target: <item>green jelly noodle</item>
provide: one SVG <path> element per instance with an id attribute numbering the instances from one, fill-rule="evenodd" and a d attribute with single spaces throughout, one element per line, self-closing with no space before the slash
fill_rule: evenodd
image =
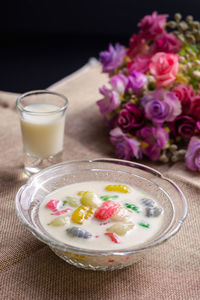
<path id="1" fill-rule="evenodd" d="M 115 195 L 111 196 L 113 195 L 106 195 L 99 197 L 104 201 L 111 200 L 115 200 L 119 198 L 119 196 Z"/>
<path id="2" fill-rule="evenodd" d="M 142 227 L 146 228 L 150 228 L 150 224 L 142 222 L 141 222 L 138 224 Z"/>
<path id="3" fill-rule="evenodd" d="M 134 204 L 126 203 L 125 205 L 127 209 L 130 209 L 138 213 L 140 213 L 140 209 L 135 205 Z"/>

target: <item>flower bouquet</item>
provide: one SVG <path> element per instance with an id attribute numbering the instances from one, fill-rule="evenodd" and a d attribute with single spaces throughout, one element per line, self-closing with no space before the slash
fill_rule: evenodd
<path id="1" fill-rule="evenodd" d="M 200 171 L 200 23 L 193 20 L 192 16 L 188 16 L 184 22 L 180 14 L 176 14 L 174 20 L 167 22 L 167 15 L 160 15 L 155 12 L 151 15 L 145 16 L 139 23 L 140 30 L 138 34 L 133 34 L 130 40 L 129 49 L 119 44 L 109 45 L 109 49 L 100 53 L 100 61 L 102 65 L 103 72 L 108 73 L 110 87 L 104 86 L 100 88 L 100 93 L 104 96 L 97 103 L 107 125 L 111 128 L 110 135 L 110 141 L 115 147 L 116 155 L 120 158 L 129 160 L 134 159 L 141 159 L 145 156 L 153 161 L 174 162 L 184 158 L 188 168 Z"/>

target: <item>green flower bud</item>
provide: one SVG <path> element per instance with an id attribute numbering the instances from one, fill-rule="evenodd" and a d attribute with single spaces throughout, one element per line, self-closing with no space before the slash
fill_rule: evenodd
<path id="1" fill-rule="evenodd" d="M 182 19 L 182 15 L 180 13 L 176 13 L 174 16 L 175 21 L 178 22 Z"/>
<path id="2" fill-rule="evenodd" d="M 171 152 L 172 152 L 176 151 L 178 147 L 176 146 L 178 145 L 173 144 L 172 145 L 171 144 L 169 148 Z"/>
<path id="3" fill-rule="evenodd" d="M 198 29 L 200 28 L 200 23 L 198 21 L 194 21 L 193 24 L 194 27 Z"/>
<path id="4" fill-rule="evenodd" d="M 198 70 L 196 70 L 192 72 L 193 77 L 197 79 L 200 79 L 200 71 Z"/>
<path id="5" fill-rule="evenodd" d="M 159 160 L 164 163 L 168 163 L 169 160 L 167 156 L 165 155 L 167 154 L 163 154 L 161 155 Z"/>
<path id="6" fill-rule="evenodd" d="M 181 149 L 176 153 L 180 156 L 185 156 L 186 152 L 186 150 L 185 149 Z"/>
<path id="7" fill-rule="evenodd" d="M 191 23 L 193 20 L 193 16 L 189 15 L 186 17 L 186 21 L 189 23 Z"/>
<path id="8" fill-rule="evenodd" d="M 167 24 L 167 26 L 171 28 L 172 29 L 176 28 L 177 24 L 175 21 L 169 21 Z"/>
<path id="9" fill-rule="evenodd" d="M 179 160 L 177 155 L 176 154 L 172 156 L 171 159 L 172 162 L 177 162 Z"/>
<path id="10" fill-rule="evenodd" d="M 186 32 L 186 38 L 188 43 L 195 44 L 196 43 L 196 39 L 195 38 L 192 34 L 188 32 L 187 34 Z"/>
<path id="11" fill-rule="evenodd" d="M 200 60 L 197 60 L 195 61 L 196 65 L 200 66 Z"/>
<path id="12" fill-rule="evenodd" d="M 184 21 L 183 21 L 179 23 L 178 28 L 180 31 L 186 31 L 188 28 L 188 24 Z"/>

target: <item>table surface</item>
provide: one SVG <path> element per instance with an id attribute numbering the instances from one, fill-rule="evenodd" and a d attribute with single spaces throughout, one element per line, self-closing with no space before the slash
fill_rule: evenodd
<path id="1" fill-rule="evenodd" d="M 1 299 L 11 300 L 26 299 L 71 299 L 84 300 L 93 299 L 97 300 L 138 299 L 200 299 L 200 245 L 199 241 L 200 223 L 200 199 L 199 195 L 200 189 L 200 174 L 187 170 L 184 164 L 180 162 L 173 165 L 148 164 L 157 169 L 176 182 L 183 191 L 189 203 L 189 214 L 180 231 L 175 237 L 153 250 L 141 261 L 127 268 L 110 272 L 95 272 L 78 269 L 66 263 L 59 258 L 44 244 L 36 239 L 30 232 L 26 230 L 16 217 L 14 203 L 15 196 L 18 190 L 27 180 L 23 173 L 23 155 L 18 116 L 15 107 L 16 94 L 0 92 L 0 176 L 0 283 Z M 64 155 L 64 160 L 81 159 L 88 159 L 100 157 L 115 157 L 113 149 L 108 140 L 108 130 L 105 126 L 95 103 L 99 98 L 98 88 L 109 80 L 101 72 L 99 64 L 92 60 L 85 66 L 75 73 L 50 87 L 50 89 L 65 94 L 69 99 L 70 103 L 67 115 Z"/>

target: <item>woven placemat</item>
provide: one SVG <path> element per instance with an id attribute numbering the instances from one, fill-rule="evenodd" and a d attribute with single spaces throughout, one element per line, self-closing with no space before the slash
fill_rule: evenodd
<path id="1" fill-rule="evenodd" d="M 0 299 L 12 300 L 29 299 L 89 300 L 146 299 L 177 299 L 200 299 L 200 245 L 199 241 L 200 225 L 200 174 L 188 171 L 183 163 L 177 163 L 172 166 L 155 164 L 153 166 L 175 181 L 183 191 L 189 202 L 189 213 L 186 221 L 178 234 L 169 241 L 158 247 L 148 254 L 144 260 L 124 269 L 110 272 L 95 272 L 78 269 L 66 263 L 59 258 L 44 244 L 39 241 L 21 225 L 15 214 L 14 201 L 18 189 L 26 182 L 26 178 L 23 174 L 23 155 L 18 116 L 15 107 L 16 94 L 0 92 L 0 150 L 0 251 Z M 98 63 L 92 60 L 79 71 L 49 88 L 64 94 L 69 98 L 70 103 L 67 115 L 64 160 L 81 159 L 88 159 L 100 157 L 114 157 L 113 149 L 108 140 L 108 131 L 105 127 L 101 116 L 95 103 L 99 97 L 98 88 L 107 81 L 106 75 L 102 74 Z"/>

